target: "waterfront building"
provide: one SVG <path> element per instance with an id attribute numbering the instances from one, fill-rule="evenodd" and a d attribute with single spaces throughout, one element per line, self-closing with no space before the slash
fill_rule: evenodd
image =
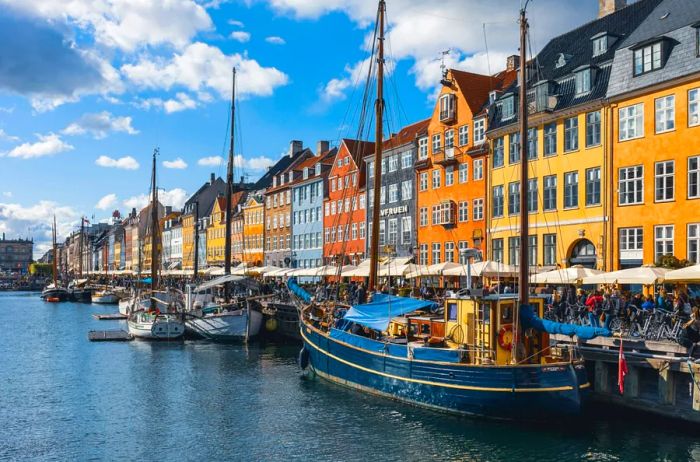
<path id="1" fill-rule="evenodd" d="M 124 270 L 131 271 L 136 269 L 139 261 L 138 258 L 139 257 L 138 248 L 134 246 L 134 237 L 138 235 L 137 227 L 138 225 L 138 216 L 134 207 L 132 210 L 123 221 L 124 233 L 124 250 L 125 259 Z"/>
<path id="2" fill-rule="evenodd" d="M 605 223 L 609 218 L 605 198 L 608 193 L 609 169 L 604 162 L 610 148 L 606 128 L 611 123 L 604 107 L 615 51 L 651 11 L 659 0 L 644 0 L 619 9 L 621 2 L 601 2 L 601 17 L 551 40 L 528 66 L 527 77 L 528 82 L 529 142 L 526 151 L 521 153 L 518 118 L 519 85 L 516 81 L 491 103 L 488 135 L 491 146 L 488 181 L 489 259 L 515 265 L 519 262 L 520 238 L 527 238 L 529 242 L 529 266 L 547 267 L 579 265 L 606 270 L 604 255 L 611 239 Z M 529 236 L 520 236 L 520 163 L 524 157 L 529 164 L 528 187 Z"/>
<path id="3" fill-rule="evenodd" d="M 219 196 L 216 200 L 210 219 L 209 225 L 206 231 L 207 236 L 206 241 L 206 256 L 207 266 L 225 266 L 225 247 L 226 215 L 226 196 Z M 245 194 L 242 190 L 232 194 L 231 209 L 235 213 Z M 233 229 L 231 231 L 233 236 Z"/>
<path id="4" fill-rule="evenodd" d="M 226 182 L 216 176 L 212 173 L 209 181 L 200 187 L 185 203 L 182 213 L 181 221 L 182 225 L 182 269 L 189 270 L 194 269 L 195 246 L 195 240 L 199 243 L 197 247 L 199 255 L 199 264 L 203 261 L 206 263 L 206 228 L 202 232 L 202 217 L 209 217 L 213 208 L 216 198 L 224 194 L 226 190 Z M 195 234 L 195 226 L 197 226 L 197 231 Z"/>
<path id="5" fill-rule="evenodd" d="M 379 235 L 380 255 L 392 257 L 412 257 L 416 256 L 417 236 L 416 207 L 417 199 L 415 166 L 419 141 L 427 139 L 430 119 L 425 119 L 405 127 L 383 142 L 382 170 L 380 206 L 380 228 Z M 367 229 L 370 230 L 373 213 L 373 192 L 375 176 L 374 153 L 365 158 L 367 169 L 367 184 L 368 198 L 366 210 L 367 222 Z M 367 247 L 369 251 L 369 238 Z"/>
<path id="6" fill-rule="evenodd" d="M 244 192 L 237 206 L 233 211 L 231 233 L 232 257 L 232 264 L 237 266 L 243 262 L 243 249 L 244 239 L 243 235 L 244 223 L 244 216 L 242 206 L 247 200 L 248 193 Z"/>
<path id="7" fill-rule="evenodd" d="M 179 262 L 174 259 L 175 246 L 174 243 L 175 237 L 177 232 L 181 232 L 181 226 L 176 226 L 179 222 L 181 212 L 172 210 L 161 219 L 161 226 L 162 232 L 161 236 L 162 248 L 161 263 L 163 269 L 174 269 L 178 266 Z M 181 235 L 180 237 L 180 248 L 181 246 Z"/>
<path id="8" fill-rule="evenodd" d="M 3 231 L 0 243 L 0 271 L 15 272 L 23 274 L 27 273 L 33 258 L 33 239 L 26 239 L 22 238 L 12 239 L 7 239 Z"/>
<path id="9" fill-rule="evenodd" d="M 356 265 L 365 258 L 366 244 L 366 193 L 365 189 L 366 177 L 365 158 L 374 151 L 374 143 L 348 139 L 343 139 L 328 174 L 327 187 L 327 196 L 324 201 L 323 208 L 323 255 L 326 265 L 342 265 L 351 264 Z"/>
<path id="10" fill-rule="evenodd" d="M 250 193 L 241 209 L 243 217 L 243 238 L 242 261 L 249 266 L 258 266 L 262 265 L 263 259 L 264 226 L 264 204 L 262 195 L 259 193 Z"/>
<path id="11" fill-rule="evenodd" d="M 152 218 L 151 205 L 150 203 L 139 212 L 138 230 L 140 245 L 142 252 L 141 259 L 142 265 L 141 272 L 147 272 L 151 270 L 151 256 L 152 244 L 151 236 L 154 224 Z M 163 252 L 160 237 L 162 232 L 160 221 L 154 225 L 157 227 L 156 231 L 156 243 L 159 252 Z M 166 209 L 159 201 L 156 206 L 157 208 L 157 216 L 162 217 L 166 214 Z"/>
<path id="12" fill-rule="evenodd" d="M 319 152 L 295 166 L 294 180 L 291 184 L 292 194 L 292 242 L 291 267 L 304 268 L 322 266 L 323 252 L 323 235 L 324 229 L 323 212 L 324 200 L 327 195 L 327 183 L 326 179 L 330 171 L 337 152 L 337 148 Z"/>
<path id="13" fill-rule="evenodd" d="M 509 57 L 507 70 L 492 76 L 476 74 L 452 69 L 443 74 L 442 87 L 428 126 L 426 136 L 418 138 L 417 159 L 415 164 L 417 192 L 417 261 L 423 265 L 461 261 L 461 252 L 468 248 L 481 249 L 485 234 L 486 176 L 488 166 L 486 134 L 488 121 L 485 106 L 494 95 L 513 81 L 516 75 L 515 57 Z"/>
<path id="14" fill-rule="evenodd" d="M 291 163 L 283 170 L 272 178 L 272 183 L 265 192 L 265 264 L 280 267 L 291 267 L 291 243 L 292 229 L 291 218 L 292 210 L 291 189 L 290 185 L 294 180 L 295 166 L 314 155 L 309 148 L 303 148 L 302 141 L 291 141 L 288 155 L 291 159 Z M 320 141 L 317 149 L 323 149 L 325 142 L 325 150 L 327 150 L 327 142 Z"/>
<path id="15" fill-rule="evenodd" d="M 676 0 L 663 0 L 635 31 L 620 38 L 622 42 L 615 54 L 607 96 L 610 101 L 609 117 L 612 121 L 610 158 L 611 172 L 610 183 L 611 223 L 610 269 L 618 269 L 660 262 L 662 256 L 669 255 L 700 264 L 700 216 L 695 208 L 700 204 L 700 10 L 699 2 Z"/>

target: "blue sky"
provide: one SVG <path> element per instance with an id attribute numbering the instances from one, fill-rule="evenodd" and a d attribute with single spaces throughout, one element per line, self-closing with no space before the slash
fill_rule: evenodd
<path id="1" fill-rule="evenodd" d="M 0 231 L 11 237 L 31 235 L 38 241 L 37 255 L 46 249 L 52 213 L 56 212 L 61 236 L 75 227 L 81 214 L 104 220 L 115 208 L 123 212 L 144 203 L 150 175 L 150 158 L 154 147 L 159 147 L 159 186 L 165 199 L 177 207 L 213 173 L 224 175 L 226 166 L 215 162 L 226 156 L 231 66 L 239 68 L 238 134 L 236 150 L 241 156 L 238 172 L 256 178 L 286 150 L 291 139 L 300 139 L 313 149 L 317 140 L 354 136 L 361 91 L 355 84 L 366 71 L 367 45 L 377 7 L 373 0 L 106 0 L 99 2 L 88 0 L 0 0 Z M 397 64 L 390 78 L 388 99 L 394 128 L 429 116 L 439 81 L 441 50 L 450 49 L 447 65 L 482 73 L 502 71 L 506 56 L 517 53 L 517 0 L 444 0 L 432 3 L 418 0 L 388 0 L 388 56 Z M 596 17 L 597 0 L 532 0 L 530 14 L 532 47 L 539 50 L 550 38 Z M 489 53 L 485 54 L 484 22 Z"/>

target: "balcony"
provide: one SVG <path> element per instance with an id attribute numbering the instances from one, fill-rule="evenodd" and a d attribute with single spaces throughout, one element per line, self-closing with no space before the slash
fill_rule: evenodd
<path id="1" fill-rule="evenodd" d="M 454 108 L 447 110 L 441 110 L 439 113 L 439 120 L 441 123 L 450 124 L 455 122 L 456 120 L 456 112 Z"/>
<path id="2" fill-rule="evenodd" d="M 434 164 L 445 166 L 450 165 L 455 165 L 459 163 L 458 159 L 461 154 L 460 150 L 453 146 L 444 148 L 441 152 L 433 154 L 433 160 Z"/>

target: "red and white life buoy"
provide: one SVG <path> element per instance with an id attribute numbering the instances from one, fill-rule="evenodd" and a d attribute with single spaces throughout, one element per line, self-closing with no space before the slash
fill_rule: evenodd
<path id="1" fill-rule="evenodd" d="M 504 324 L 500 329 L 498 333 L 498 343 L 501 348 L 508 351 L 512 350 L 513 332 L 513 328 L 512 324 Z"/>

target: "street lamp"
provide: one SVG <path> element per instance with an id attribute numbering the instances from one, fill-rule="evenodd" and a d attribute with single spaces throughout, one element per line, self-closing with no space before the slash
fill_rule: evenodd
<path id="1" fill-rule="evenodd" d="M 480 258 L 482 252 L 478 249 L 472 248 L 468 248 L 461 251 L 462 258 L 466 260 L 467 268 L 467 289 L 471 295 L 472 284 L 471 273 L 471 258 Z"/>

